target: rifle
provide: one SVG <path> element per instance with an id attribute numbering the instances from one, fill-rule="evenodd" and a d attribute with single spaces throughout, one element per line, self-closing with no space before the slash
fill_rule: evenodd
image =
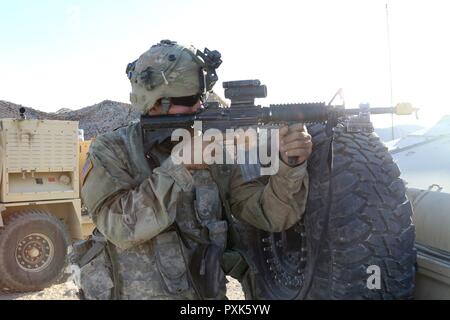
<path id="1" fill-rule="evenodd" d="M 253 127 L 260 125 L 301 122 L 306 123 L 327 123 L 330 128 L 335 127 L 340 118 L 345 118 L 345 124 L 348 132 L 373 132 L 374 128 L 370 120 L 370 114 L 386 114 L 409 115 L 418 110 L 407 103 L 400 103 L 394 107 L 372 108 L 367 104 L 361 104 L 359 108 L 347 109 L 343 106 L 335 106 L 324 103 L 304 103 L 282 104 L 272 104 L 268 107 L 263 107 L 255 104 L 255 98 L 265 98 L 267 94 L 267 87 L 258 80 L 244 80 L 224 82 L 225 98 L 231 99 L 231 106 L 226 108 L 220 106 L 218 102 L 206 103 L 206 107 L 198 112 L 193 114 L 161 115 L 156 116 L 142 115 L 141 124 L 144 130 L 191 128 L 195 121 L 202 121 L 203 131 L 212 128 L 220 130 Z"/>

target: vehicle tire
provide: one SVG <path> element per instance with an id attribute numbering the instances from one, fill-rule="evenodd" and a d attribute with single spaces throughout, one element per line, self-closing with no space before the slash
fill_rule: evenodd
<path id="1" fill-rule="evenodd" d="M 63 223 L 51 214 L 36 210 L 28 210 L 10 216 L 6 221 L 5 227 L 0 230 L 0 290 L 5 290 L 17 292 L 25 292 L 42 290 L 58 280 L 62 277 L 66 263 L 68 246 L 70 237 Z"/>
<path id="2" fill-rule="evenodd" d="M 342 124 L 335 128 L 333 147 L 333 165 L 330 189 L 330 173 L 327 157 L 330 144 L 323 124 L 308 127 L 314 143 L 313 152 L 308 162 L 310 186 L 306 211 L 301 221 L 291 229 L 281 233 L 268 233 L 241 223 L 241 235 L 248 257 L 256 270 L 248 273 L 241 282 L 247 299 L 409 299 L 413 298 L 416 254 L 414 247 L 415 231 L 412 221 L 412 207 L 405 194 L 405 187 L 398 168 L 388 151 L 376 135 L 367 133 L 347 133 Z"/>

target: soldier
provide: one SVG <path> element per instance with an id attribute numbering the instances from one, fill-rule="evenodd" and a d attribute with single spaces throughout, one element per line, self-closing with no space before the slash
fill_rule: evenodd
<path id="1" fill-rule="evenodd" d="M 306 162 L 312 151 L 311 138 L 302 124 L 280 129 L 280 165 L 278 173 L 269 177 L 253 177 L 246 172 L 245 166 L 229 166 L 223 165 L 195 166 L 188 163 L 176 165 L 170 155 L 174 145 L 171 139 L 171 131 L 144 131 L 138 122 L 97 138 L 91 147 L 88 159 L 82 173 L 82 197 L 96 225 L 96 231 L 90 240 L 74 247 L 75 260 L 81 269 L 78 282 L 85 299 L 224 299 L 226 291 L 224 269 L 223 253 L 227 246 L 231 215 L 263 230 L 277 232 L 290 228 L 300 219 L 305 209 L 308 186 Z M 199 110 L 205 93 L 211 91 L 217 77 L 208 67 L 203 54 L 191 47 L 182 46 L 172 41 L 164 40 L 152 47 L 126 69 L 132 86 L 131 101 L 133 106 L 150 115 L 192 113 Z M 287 165 L 289 156 L 297 158 L 296 164 Z"/>

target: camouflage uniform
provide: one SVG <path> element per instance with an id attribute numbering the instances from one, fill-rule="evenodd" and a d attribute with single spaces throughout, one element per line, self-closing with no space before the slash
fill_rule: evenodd
<path id="1" fill-rule="evenodd" d="M 210 166 L 210 170 L 196 170 L 191 173 L 183 165 L 174 165 L 164 144 L 165 137 L 151 137 L 146 141 L 154 141 L 148 146 L 144 146 L 142 127 L 137 123 L 100 137 L 93 143 L 89 156 L 89 165 L 93 165 L 82 187 L 82 197 L 90 212 L 98 229 L 115 247 L 118 272 L 120 279 L 120 296 L 124 299 L 199 299 L 189 279 L 188 269 L 191 256 L 198 243 L 189 237 L 184 242 L 174 230 L 165 231 L 176 221 L 183 234 L 193 235 L 207 241 L 211 241 L 222 247 L 226 246 L 227 226 L 218 187 L 210 173 L 216 170 L 229 187 L 225 192 L 234 216 L 258 228 L 271 232 L 278 232 L 292 226 L 300 219 L 305 207 L 308 182 L 306 164 L 292 168 L 281 163 L 280 171 L 274 176 L 247 181 L 242 177 L 241 166 Z M 92 299 L 108 299 L 114 283 L 103 253 L 82 268 L 81 278 L 82 288 L 86 297 Z M 222 289 L 217 298 L 223 298 L 225 294 L 224 279 Z"/>
<path id="2" fill-rule="evenodd" d="M 289 228 L 299 221 L 305 209 L 308 186 L 306 164 L 292 168 L 281 162 L 279 172 L 271 177 L 250 177 L 244 166 L 212 165 L 203 170 L 188 171 L 184 165 L 175 165 L 170 156 L 171 146 L 170 131 L 160 133 L 143 131 L 139 122 L 99 137 L 91 146 L 83 174 L 82 198 L 90 213 L 99 232 L 98 238 L 104 237 L 108 241 L 96 241 L 107 245 L 92 245 L 90 253 L 84 255 L 78 283 L 86 299 L 199 299 L 225 299 L 225 277 L 221 264 L 223 251 L 227 248 L 231 215 L 256 227 L 271 232 L 278 232 Z M 147 108 L 154 100 L 142 97 L 142 108 Z M 144 88 L 133 89 L 139 99 Z M 107 248 L 92 253 L 92 248 Z"/>

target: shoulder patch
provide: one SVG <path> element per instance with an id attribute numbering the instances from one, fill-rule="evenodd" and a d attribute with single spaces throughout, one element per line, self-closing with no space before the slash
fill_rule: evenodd
<path id="1" fill-rule="evenodd" d="M 87 158 L 85 163 L 82 169 L 80 178 L 81 182 L 81 186 L 83 186 L 86 179 L 89 174 L 93 168 L 94 167 L 92 161 L 88 158 Z"/>

